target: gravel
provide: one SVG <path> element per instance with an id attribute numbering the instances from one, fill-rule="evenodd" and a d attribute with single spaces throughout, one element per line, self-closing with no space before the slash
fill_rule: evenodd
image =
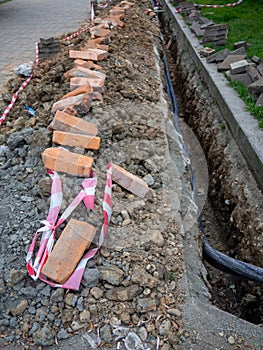
<path id="1" fill-rule="evenodd" d="M 26 254 L 34 234 L 41 226 L 41 220 L 46 218 L 49 206 L 50 181 L 41 161 L 41 152 L 52 145 L 52 133 L 46 129 L 52 119 L 51 107 L 53 103 L 69 90 L 69 85 L 63 75 L 70 67 L 72 62 L 68 57 L 68 42 L 61 41 L 62 52 L 47 60 L 41 60 L 34 78 L 20 96 L 2 127 L 0 154 L 0 193 L 2 201 L 0 230 L 2 235 L 0 245 L 0 285 L 1 303 L 0 334 L 6 334 L 0 341 L 0 346 L 10 344 L 20 347 L 49 346 L 68 338 L 77 333 L 85 333 L 85 341 L 91 345 L 97 344 L 99 334 L 107 350 L 107 345 L 120 343 L 123 349 L 155 349 L 158 335 L 162 347 L 165 341 L 171 348 L 180 341 L 180 335 L 184 331 L 179 309 L 183 299 L 179 294 L 179 281 L 184 269 L 182 247 L 180 235 L 180 201 L 174 198 L 181 198 L 182 182 L 187 183 L 184 159 L 178 165 L 168 156 L 171 146 L 177 157 L 181 157 L 182 144 L 178 136 L 167 137 L 165 128 L 172 129 L 168 102 L 163 92 L 162 65 L 159 55 L 162 51 L 156 19 L 147 16 L 144 11 L 152 5 L 150 1 L 142 0 L 126 13 L 124 29 L 114 29 L 109 58 L 101 63 L 107 78 L 103 104 L 96 104 L 88 114 L 80 114 L 83 119 L 97 123 L 102 146 L 99 151 L 74 150 L 94 157 L 94 169 L 99 180 L 94 211 L 88 213 L 82 204 L 74 213 L 74 218 L 86 220 L 97 226 L 102 222 L 101 199 L 103 195 L 106 165 L 111 159 L 145 180 L 150 188 L 149 195 L 142 200 L 116 185 L 113 186 L 113 213 L 107 237 L 103 249 L 89 262 L 79 291 L 66 291 L 60 288 L 54 289 L 40 281 L 34 281 L 28 276 L 25 265 Z M 80 190 L 82 179 L 61 174 L 64 196 L 62 211 Z M 71 41 L 70 48 L 79 49 L 90 36 L 85 33 Z M 9 81 L 7 94 L 11 96 L 21 83 L 21 79 L 17 77 Z M 34 108 L 37 113 L 33 118 L 24 108 L 24 104 Z M 117 330 L 123 335 L 118 337 Z"/>

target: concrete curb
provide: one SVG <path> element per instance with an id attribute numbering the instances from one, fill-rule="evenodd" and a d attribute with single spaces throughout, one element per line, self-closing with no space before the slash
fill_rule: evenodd
<path id="1" fill-rule="evenodd" d="M 212 96 L 217 102 L 219 108 L 231 132 L 258 184 L 259 188 L 263 191 L 263 130 L 259 129 L 257 120 L 246 111 L 246 106 L 234 89 L 230 87 L 228 81 L 223 74 L 218 72 L 215 64 L 208 64 L 205 58 L 201 58 L 198 53 L 198 49 L 203 47 L 184 21 L 181 15 L 175 13 L 172 5 L 166 0 L 162 0 L 164 7 L 169 10 L 169 16 L 174 20 L 174 24 L 178 32 L 178 34 L 183 40 L 185 47 L 188 51 L 200 75 L 207 85 Z"/>

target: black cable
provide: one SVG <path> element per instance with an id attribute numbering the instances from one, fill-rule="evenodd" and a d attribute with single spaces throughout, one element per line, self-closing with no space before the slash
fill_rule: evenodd
<path id="1" fill-rule="evenodd" d="M 235 277 L 252 281 L 263 283 L 263 268 L 258 267 L 253 265 L 230 257 L 218 251 L 210 246 L 205 235 L 200 213 L 198 208 L 198 220 L 200 230 L 202 234 L 203 240 L 203 256 L 206 261 L 216 268 L 227 273 L 235 276 Z M 165 52 L 163 54 L 163 60 L 165 68 L 166 77 L 167 93 L 171 101 L 172 105 L 173 122 L 175 127 L 177 131 L 183 138 L 182 133 L 179 126 L 178 119 L 178 107 L 176 97 L 170 75 Z M 194 195 L 195 202 L 199 209 L 198 201 L 196 185 L 194 173 L 191 163 L 189 164 L 190 174 L 190 179 L 191 185 Z M 190 159 L 186 144 L 184 141 L 183 147 L 186 157 Z"/>

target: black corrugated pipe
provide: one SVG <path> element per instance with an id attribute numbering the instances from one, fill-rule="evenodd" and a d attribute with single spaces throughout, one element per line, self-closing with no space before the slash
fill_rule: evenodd
<path id="1" fill-rule="evenodd" d="M 253 265 L 230 257 L 218 251 L 210 246 L 204 233 L 200 212 L 198 214 L 198 221 L 200 230 L 202 234 L 203 240 L 203 256 L 205 260 L 213 266 L 218 269 L 234 276 L 238 278 L 263 283 L 263 268 L 258 267 Z M 178 119 L 178 107 L 173 85 L 171 81 L 170 75 L 165 52 L 163 54 L 163 60 L 165 68 L 166 78 L 167 92 L 170 99 L 173 107 L 172 111 L 173 115 L 173 122 L 176 129 L 179 134 L 183 137 L 179 126 Z M 191 164 L 189 166 L 191 178 L 190 178 L 192 190 L 193 190 L 194 194 L 195 201 L 198 207 L 197 189 L 196 188 L 194 173 Z M 184 151 L 187 158 L 190 159 L 186 144 L 184 141 Z"/>

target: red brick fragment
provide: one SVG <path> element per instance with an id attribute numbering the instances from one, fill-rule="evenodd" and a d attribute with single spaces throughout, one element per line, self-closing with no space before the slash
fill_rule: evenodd
<path id="1" fill-rule="evenodd" d="M 109 46 L 107 45 L 99 44 L 89 43 L 89 42 L 85 44 L 84 48 L 80 49 L 83 51 L 83 50 L 92 49 L 98 49 L 106 51 L 109 51 Z"/>
<path id="2" fill-rule="evenodd" d="M 62 148 L 47 148 L 42 154 L 42 160 L 44 164 L 45 168 L 56 171 L 66 173 L 72 175 L 82 176 L 89 177 L 91 170 L 93 162 L 93 158 L 74 153 Z"/>
<path id="3" fill-rule="evenodd" d="M 88 61 L 80 59 L 75 59 L 77 60 L 74 60 L 73 64 L 73 68 L 79 66 L 86 68 L 98 70 L 102 69 L 102 67 L 98 65 L 97 65 L 92 61 Z"/>
<path id="4" fill-rule="evenodd" d="M 111 41 L 112 40 L 108 37 L 98 37 L 100 38 L 90 39 L 89 38 L 88 43 L 101 44 L 105 44 L 105 45 L 110 43 Z"/>
<path id="5" fill-rule="evenodd" d="M 98 137 L 69 132 L 59 131 L 54 131 L 53 134 L 52 142 L 55 143 L 62 145 L 67 145 L 67 146 L 83 148 L 88 149 L 98 150 L 100 147 L 100 138 Z"/>
<path id="6" fill-rule="evenodd" d="M 142 198 L 144 198 L 148 192 L 149 190 L 148 186 L 145 181 L 121 167 L 115 164 L 113 164 L 112 171 L 112 178 L 114 182 L 115 182 L 122 187 L 123 187 L 134 194 Z"/>
<path id="7" fill-rule="evenodd" d="M 64 230 L 63 230 L 52 251 L 46 263 L 42 269 L 42 273 L 52 280 L 56 282 L 61 284 L 65 283 L 72 274 L 83 255 L 83 254 L 89 247 L 95 235 L 96 229 L 95 227 L 88 223 L 80 221 L 74 219 L 70 219 Z"/>
<path id="8" fill-rule="evenodd" d="M 85 93 L 89 93 L 93 92 L 93 89 L 90 84 L 87 84 L 83 85 L 76 89 L 68 93 L 61 98 L 62 99 L 63 99 Z"/>
<path id="9" fill-rule="evenodd" d="M 63 111 L 58 110 L 56 113 L 54 118 L 48 128 L 50 130 L 58 130 L 62 131 L 75 133 L 80 134 L 96 136 L 98 133 L 98 129 L 96 125 L 92 123 L 86 121 L 80 118 L 72 116 L 73 115 L 68 114 Z"/>
<path id="10" fill-rule="evenodd" d="M 93 61 L 98 61 L 103 60 L 108 57 L 108 52 L 103 50 L 95 49 L 89 49 L 85 51 L 83 51 L 69 50 L 69 57 L 72 58 L 88 60 Z"/>
<path id="11" fill-rule="evenodd" d="M 89 110 L 91 105 L 91 101 L 92 101 L 89 94 L 87 93 L 83 93 L 85 94 L 80 94 L 76 96 L 65 98 L 58 101 L 53 104 L 52 108 L 52 112 L 54 112 L 57 110 L 62 110 L 70 106 L 82 106 L 87 111 Z M 86 84 L 88 83 L 87 81 Z"/>
<path id="12" fill-rule="evenodd" d="M 68 78 L 76 77 L 93 78 L 104 79 L 105 81 L 106 76 L 104 73 L 89 69 L 81 66 L 76 66 L 78 67 L 73 68 L 64 74 L 65 77 Z"/>
<path id="13" fill-rule="evenodd" d="M 90 28 L 90 33 L 93 39 L 94 38 L 99 37 L 103 37 L 110 38 L 112 35 L 112 33 L 110 29 L 103 28 L 104 25 L 102 24 L 103 25 L 98 25 L 94 27 Z"/>
<path id="14" fill-rule="evenodd" d="M 114 27 L 118 26 L 120 27 L 124 27 L 125 25 L 126 24 L 122 21 L 120 19 L 121 16 L 119 15 L 112 15 L 104 18 L 104 22 L 105 22 L 112 25 Z M 124 17 L 123 15 L 122 17 Z"/>
<path id="15" fill-rule="evenodd" d="M 79 87 L 88 83 L 89 84 L 92 86 L 94 92 L 98 92 L 103 93 L 104 91 L 104 81 L 103 79 L 93 78 L 82 78 L 74 77 L 70 79 L 70 89 L 71 91 Z"/>

